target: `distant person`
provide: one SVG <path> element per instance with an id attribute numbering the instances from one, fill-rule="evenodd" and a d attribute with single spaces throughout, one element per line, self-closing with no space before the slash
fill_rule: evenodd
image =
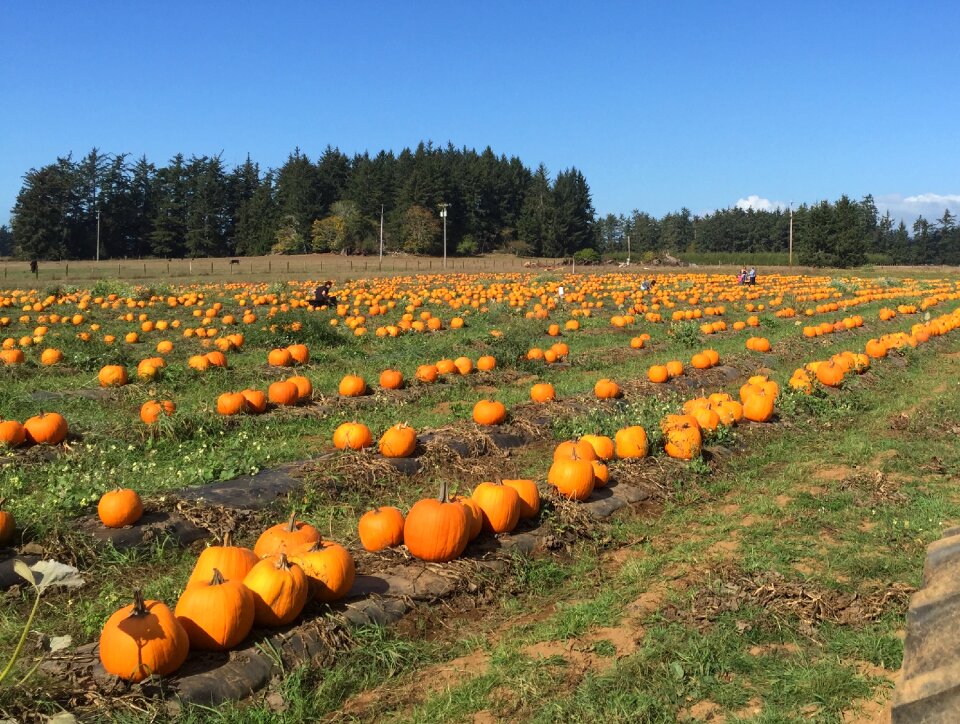
<path id="1" fill-rule="evenodd" d="M 756 279 L 757 273 L 755 268 L 751 267 L 750 271 L 748 273 L 748 284 L 752 285 L 756 285 Z"/>
<path id="2" fill-rule="evenodd" d="M 36 275 L 38 272 L 38 262 L 36 259 L 32 259 L 30 263 L 30 272 Z"/>
<path id="3" fill-rule="evenodd" d="M 329 293 L 332 283 L 333 282 L 328 281 L 314 289 L 314 298 L 309 300 L 309 304 L 314 307 L 332 306 L 336 304 L 336 298 Z"/>
<path id="4" fill-rule="evenodd" d="M 746 283 L 747 271 L 745 267 L 742 267 L 739 273 L 737 278 L 738 284 L 742 285 Z"/>
<path id="5" fill-rule="evenodd" d="M 564 288 L 561 284 L 557 289 L 557 293 L 559 301 L 562 303 L 564 299 Z"/>

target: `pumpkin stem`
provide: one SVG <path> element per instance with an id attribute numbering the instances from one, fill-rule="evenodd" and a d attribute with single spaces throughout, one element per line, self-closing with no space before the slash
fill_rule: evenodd
<path id="1" fill-rule="evenodd" d="M 233 532 L 228 530 L 225 533 L 223 537 L 222 544 L 223 547 L 231 547 L 233 544 Z"/>
<path id="2" fill-rule="evenodd" d="M 448 484 L 445 479 L 441 481 L 441 485 L 439 494 L 438 499 L 441 503 L 446 503 L 450 502 L 449 495 Z"/>
<path id="3" fill-rule="evenodd" d="M 214 568 L 212 578 L 210 584 L 211 586 L 223 584 L 225 581 L 219 569 Z"/>
<path id="4" fill-rule="evenodd" d="M 142 616 L 148 613 L 142 591 L 138 589 L 134 591 L 134 605 L 132 613 L 131 611 L 131 616 Z"/>
<path id="5" fill-rule="evenodd" d="M 279 556 L 278 562 L 276 566 L 277 569 L 288 570 L 290 569 L 290 564 L 285 553 L 281 552 Z"/>
<path id="6" fill-rule="evenodd" d="M 288 532 L 296 532 L 296 513 L 295 511 L 291 513 L 288 524 Z"/>

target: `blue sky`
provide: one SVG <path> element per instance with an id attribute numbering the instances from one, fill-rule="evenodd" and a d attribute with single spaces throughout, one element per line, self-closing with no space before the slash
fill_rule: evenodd
<path id="1" fill-rule="evenodd" d="M 517 155 L 531 168 L 542 161 L 552 173 L 574 165 L 585 173 L 599 214 L 645 210 L 658 216 L 685 206 L 697 214 L 742 203 L 759 206 L 872 194 L 897 216 L 940 216 L 945 206 L 960 214 L 960 55 L 956 43 L 960 3 L 849 2 L 769 3 L 522 2 L 94 2 L 0 0 L 0 223 L 6 222 L 26 170 L 52 162 L 59 154 L 81 156 L 94 147 L 163 163 L 174 154 L 221 154 L 230 166 L 250 155 L 264 167 L 280 165 L 296 145 L 315 158 L 328 143 L 349 153 L 415 146 L 420 139 Z"/>

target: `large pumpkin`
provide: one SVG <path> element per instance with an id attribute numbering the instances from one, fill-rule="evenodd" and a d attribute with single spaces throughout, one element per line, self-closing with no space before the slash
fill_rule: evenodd
<path id="1" fill-rule="evenodd" d="M 401 511 L 394 507 L 382 506 L 364 514 L 360 519 L 358 525 L 358 532 L 361 543 L 366 550 L 373 552 L 400 545 L 403 541 L 404 517 Z"/>
<path id="2" fill-rule="evenodd" d="M 548 472 L 548 483 L 556 487 L 560 494 L 570 499 L 580 501 L 587 500 L 595 487 L 595 478 L 594 469 L 591 461 L 577 458 L 565 458 L 554 461 Z"/>
<path id="3" fill-rule="evenodd" d="M 282 553 L 290 554 L 321 540 L 321 534 L 315 527 L 307 523 L 297 520 L 295 511 L 286 523 L 277 524 L 264 531 L 258 539 L 253 550 L 258 559 L 278 555 Z"/>
<path id="4" fill-rule="evenodd" d="M 101 387 L 118 387 L 126 385 L 128 381 L 127 371 L 124 366 L 116 365 L 103 366 L 98 375 L 99 383 Z"/>
<path id="5" fill-rule="evenodd" d="M 489 482 L 482 482 L 475 488 L 471 497 L 478 505 L 482 513 L 482 526 L 484 530 L 498 534 L 512 531 L 518 523 L 521 511 L 519 494 L 514 488 L 501 484 Z"/>
<path id="6" fill-rule="evenodd" d="M 255 608 L 254 622 L 258 625 L 272 627 L 283 626 L 293 621 L 302 611 L 308 599 L 309 593 L 309 583 L 305 573 L 301 567 L 289 561 L 285 553 L 279 555 L 265 557 L 254 566 L 244 579 L 243 584 L 253 593 Z"/>
<path id="7" fill-rule="evenodd" d="M 339 395 L 346 397 L 354 397 L 366 394 L 367 388 L 366 384 L 362 377 L 355 375 L 346 375 L 341 380 L 338 387 Z"/>
<path id="8" fill-rule="evenodd" d="M 615 453 L 614 442 L 607 436 L 591 434 L 581 436 L 580 440 L 589 444 L 593 449 L 597 458 L 601 460 L 609 460 L 613 458 Z"/>
<path id="9" fill-rule="evenodd" d="M 615 449 L 617 457 L 626 459 L 639 458 L 645 457 L 649 450 L 649 444 L 646 432 L 641 426 L 630 426 L 619 430 L 615 433 Z"/>
<path id="10" fill-rule="evenodd" d="M 268 388 L 268 397 L 269 401 L 281 406 L 291 406 L 296 405 L 300 398 L 300 391 L 297 385 L 293 382 L 288 380 L 273 382 Z"/>
<path id="11" fill-rule="evenodd" d="M 239 580 L 228 580 L 215 568 L 208 581 L 198 581 L 186 587 L 177 604 L 175 614 L 189 637 L 191 648 L 203 650 L 225 651 L 235 647 L 249 634 L 254 622 L 255 606 L 253 593 Z"/>
<path id="12" fill-rule="evenodd" d="M 667 415 L 661 426 L 664 434 L 665 450 L 670 457 L 685 460 L 689 460 L 699 455 L 702 447 L 702 434 L 695 418 L 689 415 Z"/>
<path id="13" fill-rule="evenodd" d="M 162 602 L 144 599 L 141 593 L 137 590 L 134 603 L 119 610 L 108 619 L 101 632 L 99 643 L 100 660 L 107 672 L 132 682 L 138 682 L 152 675 L 165 676 L 174 673 L 188 657 L 190 643 L 188 635 L 171 610 Z"/>
<path id="14" fill-rule="evenodd" d="M 246 409 L 246 400 L 243 394 L 238 392 L 225 392 L 218 396 L 216 405 L 218 414 L 222 416 L 231 416 L 241 414 Z"/>
<path id="15" fill-rule="evenodd" d="M 301 566 L 308 579 L 309 589 L 314 601 L 331 602 L 344 598 L 349 592 L 355 580 L 355 565 L 352 555 L 342 546 L 331 541 L 322 541 L 291 555 L 291 561 Z"/>
<path id="16" fill-rule="evenodd" d="M 40 444 L 57 445 L 66 438 L 68 431 L 68 426 L 64 417 L 58 413 L 40 413 L 39 415 L 32 417 L 25 421 L 23 425 L 27 441 L 33 444 Z"/>
<path id="17" fill-rule="evenodd" d="M 537 383 L 532 386 L 530 392 L 530 396 L 532 401 L 540 403 L 552 401 L 556 399 L 555 387 L 552 384 L 543 382 L 545 383 Z"/>
<path id="18" fill-rule="evenodd" d="M 594 394 L 599 399 L 611 399 L 619 397 L 621 393 L 620 387 L 612 379 L 604 378 L 597 381 L 594 387 Z"/>
<path id="19" fill-rule="evenodd" d="M 406 517 L 404 527 L 404 542 L 412 556 L 432 562 L 447 562 L 456 558 L 465 550 L 470 534 L 468 515 L 462 504 L 448 501 L 448 484 L 444 481 L 441 485 L 439 497 L 420 500 L 411 508 Z"/>

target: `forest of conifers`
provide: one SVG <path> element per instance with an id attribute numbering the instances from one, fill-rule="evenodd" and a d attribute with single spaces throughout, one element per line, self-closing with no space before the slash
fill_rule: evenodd
<path id="1" fill-rule="evenodd" d="M 99 248 L 100 258 L 227 256 L 318 252 L 377 253 L 382 226 L 385 251 L 435 255 L 443 252 L 444 227 L 441 211 L 445 204 L 448 253 L 469 255 L 502 249 L 523 256 L 575 256 L 585 261 L 626 252 L 628 236 L 632 254 L 712 252 L 758 253 L 787 251 L 790 215 L 784 210 L 764 211 L 729 208 L 696 217 L 686 208 L 659 218 L 637 210 L 628 215 L 596 216 L 586 178 L 574 167 L 551 176 L 543 165 L 531 170 L 517 157 L 497 156 L 489 147 L 483 151 L 422 143 L 414 150 L 348 156 L 330 146 L 314 161 L 297 148 L 280 168 L 263 170 L 251 159 L 228 169 L 220 156 L 176 156 L 160 167 L 146 159 L 92 151 L 78 161 L 69 155 L 26 174 L 12 213 L 11 228 L 0 227 L 0 255 L 26 259 L 92 259 Z M 933 222 L 920 217 L 910 229 L 887 214 L 880 215 L 871 195 L 858 201 L 842 196 L 839 200 L 800 205 L 793 213 L 795 255 L 799 264 L 844 267 L 866 264 L 960 264 L 960 228 L 949 210 Z"/>

